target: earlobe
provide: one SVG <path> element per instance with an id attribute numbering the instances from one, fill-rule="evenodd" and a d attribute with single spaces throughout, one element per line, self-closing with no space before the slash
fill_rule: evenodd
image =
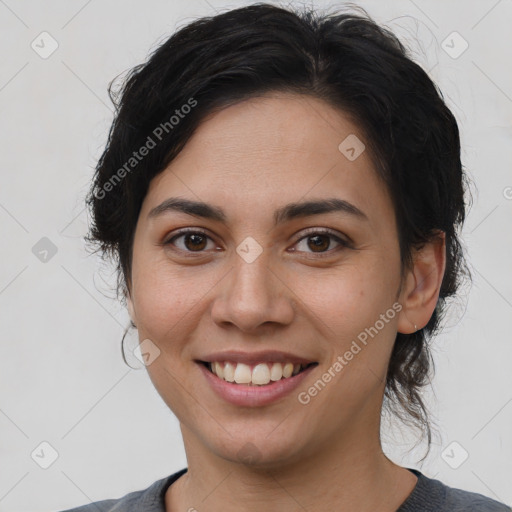
<path id="1" fill-rule="evenodd" d="M 446 261 L 445 232 L 440 232 L 436 237 L 427 243 L 413 255 L 414 263 L 413 267 L 409 272 L 406 279 L 406 283 L 402 292 L 400 301 L 403 308 L 399 316 L 397 328 L 399 333 L 411 334 L 427 325 L 433 313 L 437 303 L 444 274 Z"/>

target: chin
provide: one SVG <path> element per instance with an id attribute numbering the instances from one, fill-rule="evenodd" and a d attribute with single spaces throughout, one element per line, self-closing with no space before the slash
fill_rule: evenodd
<path id="1" fill-rule="evenodd" d="M 245 435 L 229 437 L 218 444 L 213 442 L 216 446 L 212 447 L 216 455 L 230 462 L 240 464 L 255 469 L 268 470 L 292 464 L 296 460 L 300 460 L 300 447 L 297 441 L 288 435 L 285 440 L 275 436 L 272 442 L 266 433 L 262 433 L 261 437 L 255 436 L 253 432 L 250 436 Z"/>

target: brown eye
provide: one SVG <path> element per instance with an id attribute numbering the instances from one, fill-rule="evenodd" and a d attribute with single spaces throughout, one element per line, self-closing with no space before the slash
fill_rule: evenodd
<path id="1" fill-rule="evenodd" d="M 297 243 L 297 245 L 303 244 L 304 249 L 299 249 L 300 251 L 319 254 L 328 253 L 332 253 L 337 249 L 350 247 L 349 243 L 330 231 L 311 231 L 308 235 L 301 238 Z M 331 250 L 329 250 L 333 239 L 338 246 Z"/>
<path id="2" fill-rule="evenodd" d="M 321 252 L 329 248 L 330 242 L 330 236 L 326 235 L 313 235 L 306 238 L 311 242 L 307 245 L 315 252 Z"/>
<path id="3" fill-rule="evenodd" d="M 201 234 L 186 234 L 184 240 L 184 244 L 188 249 L 195 250 L 201 250 L 205 248 L 206 244 L 206 237 Z"/>
<path id="4" fill-rule="evenodd" d="M 200 231 L 186 230 L 166 241 L 163 245 L 175 245 L 177 248 L 186 252 L 202 252 L 206 247 L 209 239 L 212 239 L 204 233 Z M 175 243 L 178 239 L 182 239 L 181 245 Z"/>

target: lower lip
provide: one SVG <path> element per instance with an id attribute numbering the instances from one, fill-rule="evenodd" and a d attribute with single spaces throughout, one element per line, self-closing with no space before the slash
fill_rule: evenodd
<path id="1" fill-rule="evenodd" d="M 272 381 L 266 385 L 250 385 L 231 383 L 224 380 L 218 377 L 206 368 L 205 364 L 199 363 L 198 364 L 205 377 L 215 392 L 226 401 L 234 405 L 251 407 L 262 406 L 272 403 L 287 395 L 297 388 L 299 385 L 317 365 L 311 366 L 294 376 L 276 381 Z"/>

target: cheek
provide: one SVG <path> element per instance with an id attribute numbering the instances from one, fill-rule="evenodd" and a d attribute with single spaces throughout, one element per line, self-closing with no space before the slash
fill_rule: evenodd
<path id="1" fill-rule="evenodd" d="M 197 315 L 201 307 L 208 299 L 208 293 L 219 279 L 210 271 L 197 267 L 188 269 L 172 267 L 168 261 L 150 262 L 140 260 L 136 263 L 134 259 L 134 302 L 139 329 L 143 331 L 145 336 L 162 342 L 172 338 L 178 340 L 185 334 L 190 322 L 197 324 Z"/>
<path id="2" fill-rule="evenodd" d="M 350 397 L 355 401 L 372 392 L 375 386 L 379 386 L 387 371 L 387 363 L 396 333 L 395 325 L 397 316 L 393 308 L 394 300 L 391 265 L 384 262 L 379 265 L 355 265 L 324 275 L 313 283 L 303 282 L 304 299 L 309 308 L 320 321 L 315 320 L 316 326 L 322 331 L 332 365 L 341 356 L 343 369 L 337 372 L 332 368 L 335 375 L 332 400 L 339 400 L 341 394 L 346 401 Z"/>
<path id="3" fill-rule="evenodd" d="M 313 274 L 311 279 L 303 276 L 295 279 L 294 289 L 308 307 L 317 316 L 322 319 L 331 338 L 334 334 L 355 334 L 369 325 L 373 325 L 381 313 L 385 312 L 392 304 L 393 297 L 390 276 L 391 272 L 386 272 L 382 266 L 374 265 L 367 265 L 360 261 L 356 264 L 341 267 L 332 272 L 319 273 Z"/>

